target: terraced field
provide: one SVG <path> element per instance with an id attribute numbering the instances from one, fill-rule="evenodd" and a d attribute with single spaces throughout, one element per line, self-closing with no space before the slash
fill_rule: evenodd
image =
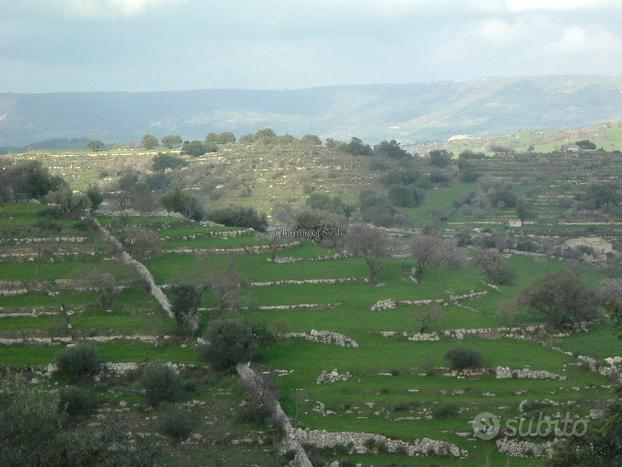
<path id="1" fill-rule="evenodd" d="M 283 406 L 297 427 L 332 432 L 356 432 L 380 435 L 414 444 L 423 438 L 445 441 L 459 448 L 457 456 L 410 457 L 404 452 L 388 452 L 371 447 L 366 454 L 353 454 L 333 449 L 308 449 L 313 458 L 328 461 L 339 459 L 370 464 L 439 465 L 541 465 L 541 459 L 507 456 L 494 441 L 474 438 L 471 422 L 479 413 L 490 412 L 506 420 L 520 416 L 537 417 L 536 410 L 530 412 L 523 401 L 548 401 L 546 406 L 530 403 L 553 417 L 564 415 L 588 417 L 612 396 L 611 379 L 585 369 L 574 356 L 559 349 L 601 359 L 620 355 L 620 346 L 606 322 L 591 330 L 557 338 L 547 346 L 525 337 L 522 330 L 540 324 L 535 317 L 525 316 L 516 323 L 497 313 L 502 303 L 515 295 L 518 289 L 565 265 L 562 261 L 515 256 L 508 259 L 519 275 L 514 287 L 489 287 L 479 269 L 431 270 L 417 284 L 408 279 L 411 266 L 407 260 L 386 259 L 377 286 L 365 282 L 366 267 L 362 258 L 334 256 L 334 252 L 304 241 L 279 252 L 274 262 L 268 253 L 238 248 L 262 245 L 263 239 L 250 231 L 198 223 L 173 217 L 134 217 L 130 222 L 152 227 L 165 241 L 163 250 L 144 261 L 158 284 L 201 283 L 209 274 L 227 269 L 231 263 L 249 282 L 244 291 L 253 298 L 251 306 L 232 318 L 264 323 L 282 337 L 277 344 L 263 351 L 254 367 L 271 376 Z M 6 204 L 0 211 L 2 244 L 8 252 L 18 237 L 24 258 L 3 258 L 0 267 L 4 295 L 0 298 L 0 363 L 16 367 L 35 367 L 51 363 L 62 344 L 48 345 L 44 338 L 94 339 L 106 336 L 112 339 L 97 345 L 106 362 L 141 362 L 146 360 L 200 365 L 197 349 L 174 337 L 174 324 L 137 280 L 128 280 L 133 271 L 115 258 L 114 249 L 85 221 L 60 223 L 54 236 L 38 227 L 38 204 Z M 200 429 L 205 439 L 230 421 L 230 410 L 242 397 L 230 376 L 222 376 L 199 396 L 207 412 L 220 406 L 219 422 Z M 96 292 L 78 286 L 78 279 L 93 270 L 112 274 L 126 287 L 115 293 L 111 309 L 101 310 Z M 481 351 L 487 372 L 461 375 L 448 371 L 443 354 L 459 344 Z M 252 441 L 241 458 L 262 465 L 279 465 L 273 453 Z M 545 370 L 551 379 L 502 378 L 499 368 Z M 435 305 L 425 300 L 443 302 L 439 318 L 426 331 L 426 341 L 418 334 L 424 315 Z M 40 243 L 78 254 L 46 257 L 45 263 L 36 260 Z M 337 333 L 356 343 L 356 347 L 341 347 L 339 338 L 324 343 L 313 330 Z M 322 373 L 333 370 L 345 380 L 324 384 L 316 382 Z M 237 465 L 234 445 L 228 444 L 221 456 L 231 465 Z M 399 301 L 393 309 L 371 311 L 375 303 L 388 299 Z M 191 447 L 211 459 L 209 443 L 198 442 Z M 108 400 L 111 406 L 135 396 L 123 391 Z M 239 438 L 257 429 L 242 423 L 234 426 Z M 601 279 L 600 272 L 585 265 L 585 272 L 595 284 Z M 209 292 L 203 293 L 203 307 L 212 307 L 216 298 Z M 212 312 L 204 311 L 201 322 L 205 326 L 212 318 Z M 111 226 L 111 217 L 100 216 L 101 224 Z M 542 443 L 542 439 L 525 437 L 529 442 Z M 30 242 L 28 238 L 45 238 L 44 242 Z M 86 238 L 72 244 L 66 238 Z M 420 302 L 400 305 L 399 300 Z M 181 247 L 186 253 L 170 252 Z"/>

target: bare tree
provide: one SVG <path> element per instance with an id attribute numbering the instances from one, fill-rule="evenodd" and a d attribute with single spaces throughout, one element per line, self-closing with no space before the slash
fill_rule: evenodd
<path id="1" fill-rule="evenodd" d="M 411 245 L 411 253 L 415 260 L 414 276 L 418 279 L 422 277 L 429 267 L 449 268 L 459 268 L 463 267 L 465 260 L 464 255 L 456 245 L 454 241 L 430 235 L 423 235 L 415 238 Z"/>
<path id="2" fill-rule="evenodd" d="M 208 275 L 205 287 L 215 295 L 216 299 L 216 307 L 220 312 L 227 313 L 235 312 L 244 306 L 248 305 L 249 297 L 243 294 L 242 288 L 249 282 L 236 270 L 234 263 L 230 262 L 226 270 L 221 272 L 214 272 L 208 273 Z"/>
<path id="3" fill-rule="evenodd" d="M 382 266 L 383 257 L 388 256 L 388 239 L 381 231 L 364 226 L 360 226 L 350 230 L 345 240 L 346 250 L 355 256 L 363 257 L 368 267 L 368 281 L 371 283 L 376 283 Z"/>

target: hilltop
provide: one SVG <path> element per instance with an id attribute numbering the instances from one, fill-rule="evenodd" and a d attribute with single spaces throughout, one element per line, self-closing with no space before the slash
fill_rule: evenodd
<path id="1" fill-rule="evenodd" d="M 454 135 L 494 136 L 529 129 L 553 129 L 586 127 L 601 123 L 620 120 L 622 114 L 622 78 L 589 76 L 526 78 L 498 78 L 456 82 L 440 82 L 394 85 L 333 86 L 294 90 L 207 90 L 168 92 L 105 92 L 40 94 L 0 94 L 0 146 L 23 146 L 46 139 L 83 137 L 96 138 L 111 143 L 140 139 L 147 131 L 161 136 L 172 133 L 182 134 L 189 138 L 203 138 L 207 131 L 231 130 L 240 135 L 264 127 L 299 136 L 308 133 L 343 139 L 355 135 L 371 141 L 394 138 L 406 143 L 445 140 Z"/>

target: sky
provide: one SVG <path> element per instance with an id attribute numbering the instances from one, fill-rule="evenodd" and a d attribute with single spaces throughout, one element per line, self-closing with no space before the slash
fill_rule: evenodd
<path id="1" fill-rule="evenodd" d="M 221 88 L 288 89 L 341 84 L 402 83 L 472 79 L 497 76 L 530 76 L 576 74 L 622 74 L 622 0 L 193 0 L 0 0 L 0 92 L 129 91 L 151 91 Z"/>

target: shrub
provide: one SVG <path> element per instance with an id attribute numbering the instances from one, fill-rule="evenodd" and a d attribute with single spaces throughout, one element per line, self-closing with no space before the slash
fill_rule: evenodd
<path id="1" fill-rule="evenodd" d="M 164 365 L 158 364 L 148 364 L 142 369 L 140 383 L 144 391 L 143 396 L 146 402 L 152 406 L 157 406 L 164 402 L 173 402 L 177 401 L 181 398 L 183 390 L 183 382 L 179 375 L 176 374 L 174 370 Z"/>
<path id="2" fill-rule="evenodd" d="M 222 370 L 230 369 L 241 362 L 249 361 L 253 355 L 257 345 L 250 327 L 234 321 L 214 321 L 209 324 L 204 336 L 204 340 L 210 343 L 204 345 L 200 348 L 203 359 L 217 369 Z"/>
<path id="3" fill-rule="evenodd" d="M 214 211 L 208 216 L 210 221 L 233 227 L 252 228 L 261 232 L 265 232 L 268 225 L 266 214 L 260 214 L 253 208 L 248 208 L 232 206 L 230 207 L 221 209 Z"/>
<path id="4" fill-rule="evenodd" d="M 444 404 L 436 407 L 432 410 L 432 414 L 435 419 L 444 419 L 457 416 L 459 413 L 459 409 L 457 405 L 451 404 Z"/>
<path id="5" fill-rule="evenodd" d="M 92 376 L 98 373 L 101 367 L 101 363 L 97 349 L 93 344 L 87 343 L 82 343 L 74 347 L 68 347 L 58 352 L 56 358 L 58 371 L 59 373 L 72 379 L 78 379 Z"/>
<path id="6" fill-rule="evenodd" d="M 454 347 L 445 353 L 444 357 L 448 362 L 452 370 L 478 369 L 483 367 L 483 358 L 479 352 L 479 351 L 469 348 L 463 347 Z"/>
<path id="7" fill-rule="evenodd" d="M 168 408 L 161 413 L 160 413 L 157 421 L 156 428 L 159 433 L 171 438 L 177 442 L 187 439 L 193 431 L 196 424 L 196 420 L 187 413 L 175 408 Z"/>
<path id="8" fill-rule="evenodd" d="M 88 418 L 94 412 L 97 407 L 97 401 L 89 391 L 74 387 L 69 387 L 59 390 L 59 402 L 58 406 L 59 412 L 67 414 L 72 419 L 81 419 Z"/>
<path id="9" fill-rule="evenodd" d="M 267 420 L 269 420 L 271 414 L 269 409 L 260 401 L 254 398 L 237 409 L 235 416 L 236 420 L 243 423 L 259 425 L 265 424 Z"/>

